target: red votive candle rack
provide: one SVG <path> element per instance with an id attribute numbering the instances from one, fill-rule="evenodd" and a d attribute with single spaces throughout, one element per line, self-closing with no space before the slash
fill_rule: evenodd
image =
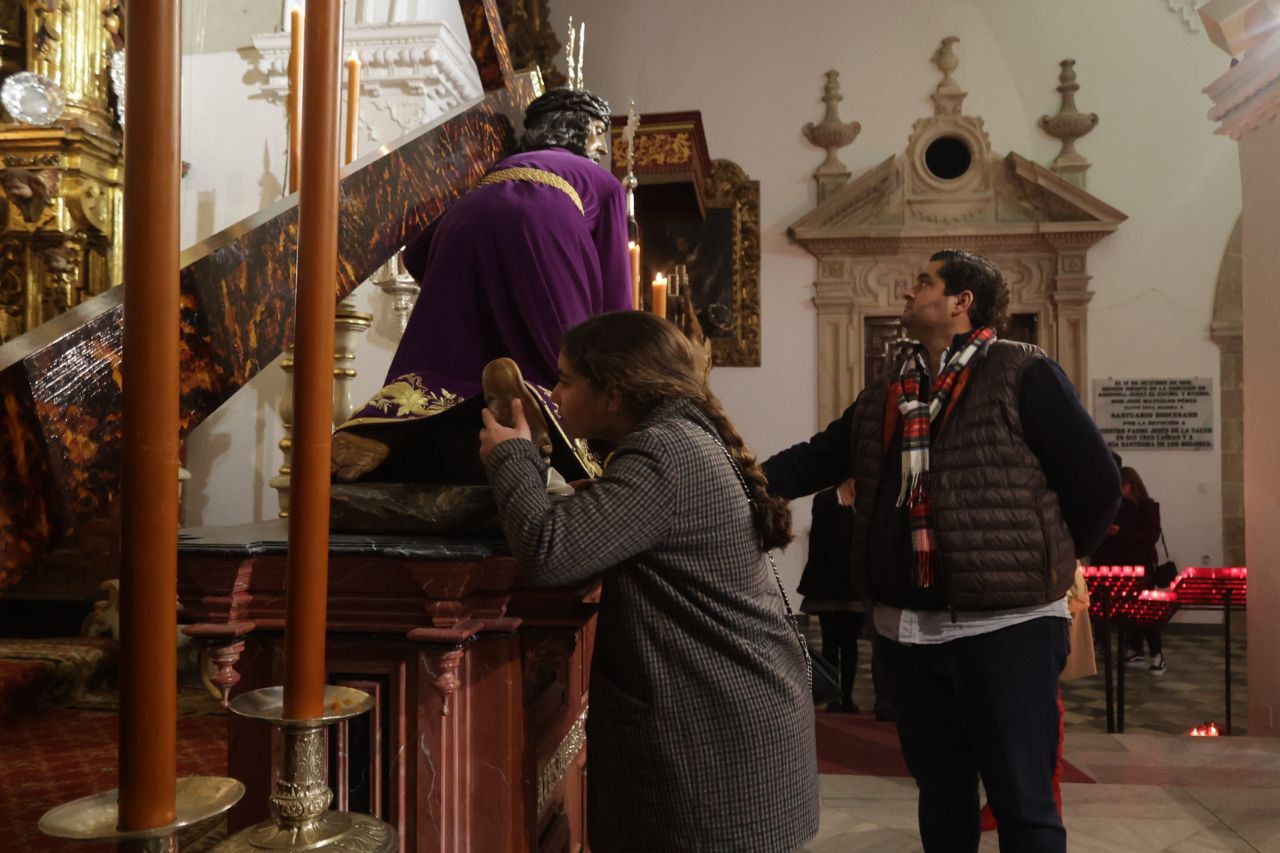
<path id="1" fill-rule="evenodd" d="M 1082 569 L 1090 596 L 1090 615 L 1095 618 L 1111 619 L 1119 615 L 1119 606 L 1122 601 L 1131 597 L 1135 597 L 1139 586 L 1145 574 L 1145 566 L 1084 566 Z"/>
<path id="2" fill-rule="evenodd" d="M 1247 567 L 1187 567 L 1173 582 L 1171 589 L 1183 604 L 1220 606 L 1229 595 L 1230 606 L 1245 607 L 1247 592 Z"/>
<path id="3" fill-rule="evenodd" d="M 1247 601 L 1247 567 L 1188 567 L 1176 577 L 1170 588 L 1177 596 L 1181 605 L 1205 608 L 1221 608 L 1223 613 L 1224 714 L 1221 734 L 1228 736 L 1232 735 L 1232 671 L 1231 648 L 1232 644 L 1231 613 L 1233 609 L 1245 609 Z"/>
<path id="4" fill-rule="evenodd" d="M 1142 590 L 1136 598 L 1127 598 L 1118 602 L 1115 608 L 1116 615 L 1134 624 L 1146 626 L 1159 626 L 1165 624 L 1177 610 L 1180 602 L 1177 594 L 1169 590 Z"/>

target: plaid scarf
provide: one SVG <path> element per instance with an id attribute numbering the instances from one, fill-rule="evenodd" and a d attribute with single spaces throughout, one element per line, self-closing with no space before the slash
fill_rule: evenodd
<path id="1" fill-rule="evenodd" d="M 899 382 L 898 407 L 903 417 L 902 480 L 897 506 L 907 506 L 913 549 L 916 559 L 916 588 L 933 587 L 937 574 L 937 546 L 932 526 L 933 504 L 929 482 L 931 423 L 940 413 L 946 410 L 957 381 L 968 366 L 973 356 L 995 338 L 995 331 L 988 326 L 972 331 L 963 347 L 946 358 L 937 378 L 932 384 L 927 402 L 921 399 L 921 384 L 928 371 L 922 346 L 903 364 Z"/>

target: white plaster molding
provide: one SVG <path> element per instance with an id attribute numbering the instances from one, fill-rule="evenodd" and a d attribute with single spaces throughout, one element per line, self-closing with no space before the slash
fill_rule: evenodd
<path id="1" fill-rule="evenodd" d="M 1237 140 L 1249 131 L 1274 118 L 1280 109 L 1280 34 L 1276 34 L 1266 41 L 1250 50 L 1243 59 L 1203 90 L 1215 104 L 1208 112 L 1208 118 L 1220 124 L 1216 132 Z"/>
<path id="2" fill-rule="evenodd" d="M 1189 33 L 1196 33 L 1201 32 L 1203 28 L 1197 10 L 1208 0 L 1166 0 L 1168 8 L 1180 16 L 1184 25 Z"/>
<path id="3" fill-rule="evenodd" d="M 344 6 L 344 25 L 348 27 L 359 24 L 370 24 L 422 22 L 439 19 L 441 0 L 349 0 Z M 295 8 L 305 12 L 307 0 L 281 0 L 281 28 L 287 32 L 290 25 L 290 13 Z"/>
<path id="4" fill-rule="evenodd" d="M 405 23 L 360 24 L 346 27 L 343 56 L 355 52 L 361 60 L 361 90 L 363 95 L 374 97 L 407 97 L 421 103 L 425 121 L 479 95 L 479 88 L 474 79 L 469 52 L 445 23 L 414 21 Z M 253 45 L 257 52 L 256 69 L 264 77 L 259 87 L 272 103 L 283 103 L 288 90 L 289 32 L 283 31 L 254 36 Z"/>
<path id="5" fill-rule="evenodd" d="M 946 77 L 935 94 L 935 114 L 915 122 L 905 151 L 888 158 L 843 187 L 832 192 L 790 226 L 788 235 L 817 258 L 814 302 L 818 317 L 818 409 L 821 424 L 836 416 L 863 386 L 868 322 L 901 316 L 906 288 L 932 252 L 942 245 L 984 254 L 1004 271 L 1011 290 L 1011 311 L 1036 316 L 1039 344 L 1058 361 L 1078 388 L 1087 388 L 1087 308 L 1092 297 L 1086 255 L 1093 245 L 1117 229 L 1126 215 L 1066 178 L 1015 153 L 995 153 L 982 118 L 959 113 L 962 90 L 949 75 L 958 63 L 947 39 L 934 58 Z M 941 138 L 961 141 L 970 154 L 962 175 L 934 174 L 929 163 L 928 147 Z"/>

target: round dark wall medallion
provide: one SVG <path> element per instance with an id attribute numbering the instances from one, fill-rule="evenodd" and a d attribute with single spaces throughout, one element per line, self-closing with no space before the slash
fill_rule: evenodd
<path id="1" fill-rule="evenodd" d="M 973 159 L 969 147 L 959 137 L 943 136 L 930 143 L 925 150 L 925 165 L 929 172 L 936 177 L 943 180 L 952 180 L 963 176 L 968 170 Z"/>

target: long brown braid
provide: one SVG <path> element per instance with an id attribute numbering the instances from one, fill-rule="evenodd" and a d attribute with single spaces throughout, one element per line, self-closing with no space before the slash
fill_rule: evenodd
<path id="1" fill-rule="evenodd" d="M 688 399 L 709 419 L 710 423 L 742 473 L 752 497 L 755 527 L 765 550 L 786 546 L 792 539 L 791 514 L 786 502 L 769 494 L 763 473 L 755 458 L 696 369 L 694 351 L 686 338 L 674 325 L 652 314 L 631 311 L 597 315 L 570 329 L 563 338 L 562 351 L 575 371 L 598 393 L 617 391 L 628 411 L 640 417 L 665 399 Z"/>

